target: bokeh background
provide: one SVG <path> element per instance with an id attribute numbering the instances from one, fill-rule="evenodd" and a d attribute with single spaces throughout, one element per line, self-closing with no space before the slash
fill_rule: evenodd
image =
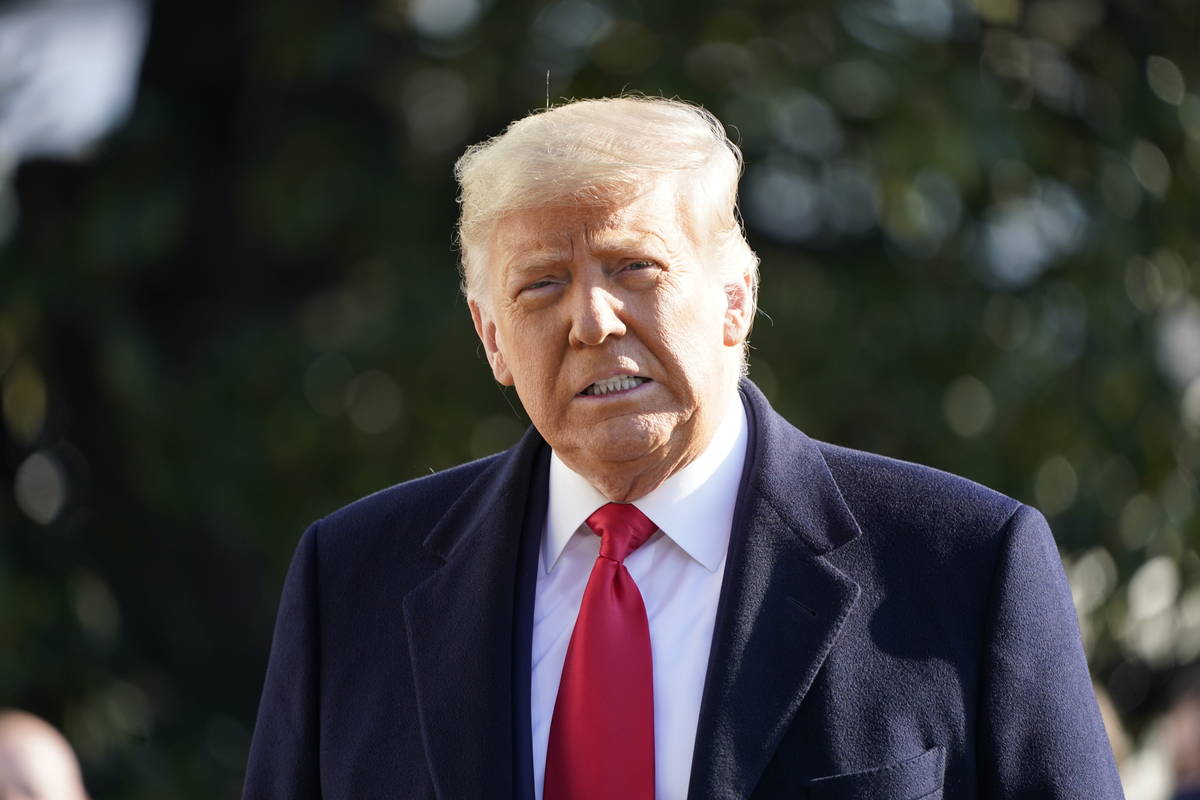
<path id="1" fill-rule="evenodd" d="M 1200 5 L 1192 0 L 811 0 L 807 2 L 427 0 L 241 0 L 143 5 L 127 0 L 49 1 L 0 6 L 0 704 L 41 713 L 73 741 L 95 798 L 234 798 L 238 793 L 282 577 L 298 535 L 310 521 L 367 492 L 509 446 L 528 423 L 515 396 L 493 384 L 457 290 L 452 163 L 466 145 L 500 132 L 508 121 L 561 99 L 631 91 L 684 98 L 713 109 L 746 151 L 742 210 L 764 268 L 750 374 L 785 415 L 813 436 L 959 472 L 1039 507 L 1051 520 L 1071 582 L 1095 679 L 1123 730 L 1116 739 L 1130 798 L 1165 798 L 1173 783 L 1170 757 L 1200 651 L 1200 529 L 1197 505 L 1200 435 Z"/>

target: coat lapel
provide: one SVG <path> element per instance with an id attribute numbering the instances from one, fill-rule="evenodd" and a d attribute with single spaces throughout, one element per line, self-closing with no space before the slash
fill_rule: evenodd
<path id="1" fill-rule="evenodd" d="M 430 771 L 438 798 L 511 797 L 513 784 L 513 646 L 514 600 L 519 548 L 533 468 L 543 442 L 531 428 L 519 444 L 496 460 L 459 498 L 425 540 L 426 548 L 445 561 L 428 579 L 408 593 L 403 603 L 419 717 Z"/>
<path id="2" fill-rule="evenodd" d="M 698 727 L 689 794 L 690 799 L 748 798 L 822 665 L 859 594 L 859 587 L 822 556 L 859 535 L 859 529 L 816 445 L 775 413 L 753 384 L 742 382 L 750 430 L 749 455 L 737 506 Z"/>

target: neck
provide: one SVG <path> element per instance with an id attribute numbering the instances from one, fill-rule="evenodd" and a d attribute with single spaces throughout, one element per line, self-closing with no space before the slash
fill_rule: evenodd
<path id="1" fill-rule="evenodd" d="M 669 478 L 692 461 L 703 449 L 693 453 L 685 454 L 668 461 L 659 459 L 647 464 L 589 465 L 576 465 L 564 459 L 564 463 L 582 476 L 611 502 L 629 503 L 643 497 L 656 489 Z"/>

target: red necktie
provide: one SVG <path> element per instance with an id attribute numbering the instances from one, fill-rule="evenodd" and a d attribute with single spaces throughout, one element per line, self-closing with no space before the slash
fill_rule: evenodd
<path id="1" fill-rule="evenodd" d="M 587 525 L 602 538 L 600 552 L 587 583 L 565 661 L 550 729 L 543 796 L 545 800 L 653 800 L 655 792 L 652 663 L 648 623 L 644 603 L 633 579 L 622 562 L 656 530 L 656 525 L 632 505 L 609 503 L 588 517 Z"/>

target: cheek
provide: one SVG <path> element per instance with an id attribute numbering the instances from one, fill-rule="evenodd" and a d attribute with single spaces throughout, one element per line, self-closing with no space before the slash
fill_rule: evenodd
<path id="1" fill-rule="evenodd" d="M 722 341 L 727 307 L 727 299 L 723 291 L 716 289 L 709 289 L 686 299 L 675 311 L 679 324 L 675 327 L 688 330 L 691 346 L 699 348 L 709 348 L 715 342 Z"/>
<path id="2" fill-rule="evenodd" d="M 507 320 L 502 332 L 507 362 L 519 385 L 523 384 L 527 393 L 544 391 L 550 387 L 551 378 L 558 374 L 561 363 L 562 342 L 565 342 L 565 335 L 555 331 L 549 314 L 535 313 L 513 313 Z"/>
<path id="3" fill-rule="evenodd" d="M 525 344 L 528 340 L 527 324 L 523 316 L 510 307 L 505 310 L 502 323 L 497 325 L 497 339 L 511 362 L 519 363 L 525 361 Z"/>
<path id="4" fill-rule="evenodd" d="M 682 376 L 689 376 L 690 382 L 718 368 L 724 340 L 725 303 L 723 294 L 706 293 L 688 301 L 658 308 L 658 323 L 655 327 L 659 334 L 663 357 L 672 364 Z"/>

